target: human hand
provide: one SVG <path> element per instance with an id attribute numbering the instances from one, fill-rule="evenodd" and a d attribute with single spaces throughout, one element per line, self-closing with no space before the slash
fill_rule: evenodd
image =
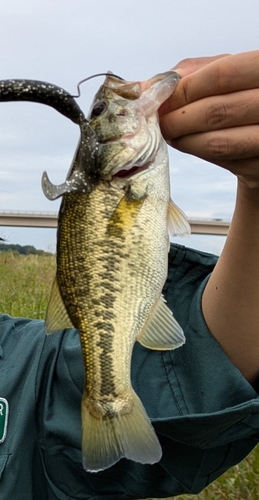
<path id="1" fill-rule="evenodd" d="M 174 68 L 183 78 L 178 84 L 173 94 L 160 108 L 160 124 L 163 135 L 169 144 L 180 151 L 194 155 L 229 170 L 250 187 L 259 187 L 259 50 L 235 55 L 222 55 L 209 58 L 186 59 L 182 61 Z"/>

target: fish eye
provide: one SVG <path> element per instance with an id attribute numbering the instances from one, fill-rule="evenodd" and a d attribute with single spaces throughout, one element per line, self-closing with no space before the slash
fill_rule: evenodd
<path id="1" fill-rule="evenodd" d="M 93 106 L 91 114 L 91 118 L 100 116 L 100 115 L 104 113 L 104 112 L 107 108 L 107 102 L 103 100 L 101 101 L 99 101 Z"/>

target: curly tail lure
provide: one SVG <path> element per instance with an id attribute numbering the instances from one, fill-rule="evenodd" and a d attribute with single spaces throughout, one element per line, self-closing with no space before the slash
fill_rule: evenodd
<path id="1" fill-rule="evenodd" d="M 96 135 L 74 98 L 80 97 L 80 84 L 88 80 L 97 76 L 105 75 L 105 73 L 100 74 L 91 76 L 79 82 L 77 87 L 78 91 L 78 95 L 73 96 L 62 88 L 44 81 L 21 79 L 16 79 L 0 80 L 0 102 L 17 101 L 26 101 L 39 103 L 47 105 L 53 108 L 79 126 L 81 135 L 75 157 L 65 182 L 59 185 L 55 185 L 51 183 L 46 172 L 43 173 L 42 180 L 42 188 L 45 195 L 48 199 L 53 200 L 69 192 L 91 192 L 97 181 L 97 170 L 95 167 L 95 155 L 98 145 Z M 112 75 L 121 80 L 120 76 Z"/>

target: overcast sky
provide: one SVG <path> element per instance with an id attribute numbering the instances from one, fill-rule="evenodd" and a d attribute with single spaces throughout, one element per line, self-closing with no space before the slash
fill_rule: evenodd
<path id="1" fill-rule="evenodd" d="M 110 70 L 128 80 L 143 80 L 170 68 L 183 58 L 190 57 L 241 52 L 258 48 L 259 0 L 218 0 L 214 2 L 203 0 L 131 0 L 127 2 L 115 0 L 1 0 L 0 5 L 0 79 L 19 78 L 44 80 L 56 84 L 75 94 L 78 81 L 92 74 Z M 64 181 L 72 159 L 79 135 L 79 128 L 54 110 L 43 105 L 30 103 L 0 103 L 0 210 L 58 211 L 59 202 L 50 202 L 44 196 L 41 189 L 41 174 L 46 169 L 52 182 L 59 183 Z M 235 180 L 228 172 L 193 157 L 171 150 L 170 155 L 172 197 L 190 217 L 206 217 L 230 219 L 233 210 L 235 194 Z M 30 244 L 43 249 L 55 249 L 55 230 L 0 228 L 0 235 L 6 237 L 11 243 Z M 84 84 L 79 104 L 86 114 L 95 93 L 102 82 L 100 78 Z M 193 237 L 181 242 L 216 252 L 222 247 L 222 238 Z"/>

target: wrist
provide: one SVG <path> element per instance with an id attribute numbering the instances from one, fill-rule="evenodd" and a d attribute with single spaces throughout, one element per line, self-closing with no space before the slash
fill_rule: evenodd
<path id="1" fill-rule="evenodd" d="M 240 203 L 256 208 L 254 209 L 259 209 L 259 181 L 249 181 L 249 183 L 241 177 L 239 177 L 238 179 L 237 198 L 242 202 Z"/>

